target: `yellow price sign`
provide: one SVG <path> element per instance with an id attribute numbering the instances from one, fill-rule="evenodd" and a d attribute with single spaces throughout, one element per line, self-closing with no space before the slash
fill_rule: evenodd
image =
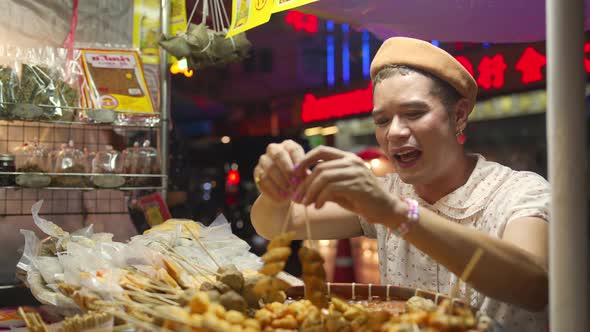
<path id="1" fill-rule="evenodd" d="M 272 13 L 288 10 L 305 5 L 311 3 L 318 1 L 319 0 L 274 0 L 274 4 L 273 6 Z"/>
<path id="2" fill-rule="evenodd" d="M 145 212 L 146 217 L 147 221 L 152 227 L 156 225 L 162 224 L 164 221 L 159 209 L 156 205 L 147 209 Z"/>

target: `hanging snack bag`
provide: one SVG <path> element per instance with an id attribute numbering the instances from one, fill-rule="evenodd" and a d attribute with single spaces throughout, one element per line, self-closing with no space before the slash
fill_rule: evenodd
<path id="1" fill-rule="evenodd" d="M 54 79 L 55 75 L 52 68 L 55 60 L 54 48 L 29 48 L 22 51 L 22 62 L 20 66 L 20 84 L 16 94 L 16 102 L 19 103 L 15 106 L 14 113 L 17 118 L 28 120 L 60 120 L 61 108 L 63 104 L 57 91 L 57 86 Z"/>
<path id="2" fill-rule="evenodd" d="M 90 107 L 98 109 L 95 114 L 86 114 L 93 120 L 103 122 L 105 116 L 97 113 L 102 112 L 110 113 L 107 110 L 124 111 L 125 115 L 131 116 L 135 113 L 154 113 L 154 107 L 147 86 L 138 52 L 129 50 L 100 50 L 84 49 L 81 58 L 87 86 L 85 98 Z M 110 119 L 113 115 L 108 113 L 105 118 Z"/>
<path id="3" fill-rule="evenodd" d="M 9 46 L 0 45 L 0 119 L 10 119 L 12 116 L 13 103 L 15 102 L 15 91 L 18 86 L 18 78 L 14 66 L 14 48 Z"/>

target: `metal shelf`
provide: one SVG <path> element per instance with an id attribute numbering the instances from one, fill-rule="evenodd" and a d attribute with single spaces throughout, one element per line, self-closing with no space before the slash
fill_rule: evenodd
<path id="1" fill-rule="evenodd" d="M 22 104 L 6 102 L 0 102 L 0 105 L 14 106 L 21 105 L 25 105 L 29 107 L 33 107 L 53 109 L 56 108 L 67 110 L 72 110 L 87 113 L 91 111 L 100 112 L 112 112 L 116 118 L 121 115 L 136 116 L 142 116 L 151 119 L 149 123 L 122 123 L 116 121 L 122 119 L 116 119 L 112 122 L 97 122 L 90 120 L 88 122 L 84 121 L 64 121 L 58 120 L 36 119 L 15 118 L 13 119 L 0 119 L 1 121 L 10 122 L 15 122 L 19 121 L 39 124 L 37 123 L 68 126 L 89 126 L 107 128 L 160 128 L 160 113 L 156 112 L 143 112 L 107 109 L 85 108 L 66 106 L 40 105 L 26 104 Z"/>
<path id="2" fill-rule="evenodd" d="M 127 177 L 131 177 L 138 178 L 136 177 L 153 178 L 162 178 L 167 177 L 167 175 L 159 174 L 132 174 L 124 173 L 126 174 L 120 173 L 68 173 L 46 172 L 0 172 L 0 175 L 35 175 L 58 176 L 81 176 L 85 177 L 102 176 L 114 176 Z"/>
<path id="3" fill-rule="evenodd" d="M 64 187 L 41 187 L 35 188 L 31 187 L 11 186 L 0 186 L 0 189 L 6 189 L 21 190 L 25 189 L 32 190 L 52 190 L 75 191 L 87 191 L 106 190 L 125 191 L 154 190 L 154 191 L 163 189 L 163 187 L 161 186 L 124 187 L 107 188 L 105 187 Z"/>

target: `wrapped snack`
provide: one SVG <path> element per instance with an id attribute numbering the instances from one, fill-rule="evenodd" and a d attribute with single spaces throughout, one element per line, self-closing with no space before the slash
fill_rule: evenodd
<path id="1" fill-rule="evenodd" d="M 92 177 L 92 181 L 97 187 L 110 188 L 114 188 L 122 186 L 126 180 L 118 174 L 122 173 L 123 165 L 122 157 L 121 153 L 115 150 L 112 145 L 107 145 L 104 151 L 97 152 L 92 161 L 92 173 L 106 174 L 104 175 L 95 175 Z"/>
<path id="2" fill-rule="evenodd" d="M 144 76 L 140 58 L 137 52 L 132 50 L 89 50 L 82 50 L 81 59 L 87 84 L 84 93 L 89 107 L 97 110 L 87 110 L 86 115 L 90 120 L 98 122 L 112 122 L 116 120 L 123 124 L 137 121 L 133 119 L 138 117 L 140 123 L 147 119 L 156 118 L 149 113 L 154 113 L 154 108 Z"/>
<path id="3" fill-rule="evenodd" d="M 39 173 L 44 173 L 48 171 L 49 163 L 49 154 L 46 148 L 35 138 L 32 143 L 26 142 L 14 149 L 16 171 L 18 172 L 37 173 L 35 174 L 21 174 L 16 177 L 16 182 L 19 186 L 36 188 L 48 186 L 51 180 L 49 176 Z"/>
<path id="4" fill-rule="evenodd" d="M 88 173 L 87 157 L 86 153 L 74 147 L 74 143 L 71 139 L 68 144 L 69 145 L 62 144 L 61 149 L 55 153 L 53 169 L 54 173 Z M 81 175 L 65 175 L 63 176 L 54 176 L 52 179 L 52 185 L 56 186 L 71 187 L 84 187 L 89 185 L 88 177 Z"/>
<path id="5" fill-rule="evenodd" d="M 20 68 L 20 84 L 16 94 L 16 99 L 17 105 L 15 106 L 14 113 L 17 118 L 29 120 L 59 120 L 61 111 L 62 102 L 56 88 L 55 75 L 51 67 L 55 58 L 53 49 L 47 48 L 45 49 L 28 49 L 24 51 L 24 56 Z M 56 106 L 56 108 L 50 107 L 51 106 Z"/>
<path id="6" fill-rule="evenodd" d="M 7 119 L 12 118 L 12 110 L 14 106 L 15 98 L 15 91 L 18 86 L 18 78 L 15 70 L 14 69 L 14 59 L 8 47 L 0 46 L 0 118 Z"/>
<path id="7" fill-rule="evenodd" d="M 56 50 L 56 54 L 57 54 L 55 67 L 56 75 L 56 88 L 62 103 L 66 107 L 62 109 L 61 120 L 66 121 L 71 121 L 75 120 L 75 109 L 70 107 L 80 107 L 80 94 L 79 89 L 84 80 L 83 72 L 80 65 L 80 50 L 72 50 L 72 58 L 68 57 L 68 50 L 61 48 Z"/>

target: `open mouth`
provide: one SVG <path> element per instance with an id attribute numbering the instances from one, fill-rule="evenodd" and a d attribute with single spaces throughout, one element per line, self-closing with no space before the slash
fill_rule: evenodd
<path id="1" fill-rule="evenodd" d="M 394 156 L 395 159 L 402 168 L 405 168 L 413 166 L 419 159 L 420 158 L 422 153 L 420 150 L 414 149 L 410 149 L 397 153 L 395 153 Z"/>

